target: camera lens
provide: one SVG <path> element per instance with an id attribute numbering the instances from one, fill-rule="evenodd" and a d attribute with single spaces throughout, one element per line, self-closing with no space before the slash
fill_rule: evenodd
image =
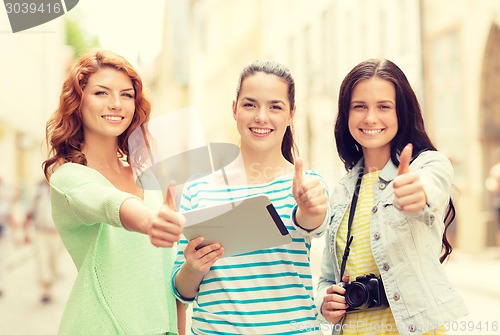
<path id="1" fill-rule="evenodd" d="M 345 296 L 346 302 L 351 308 L 358 309 L 364 309 L 368 307 L 369 303 L 369 292 L 367 286 L 362 283 L 356 282 L 352 282 L 346 289 Z"/>

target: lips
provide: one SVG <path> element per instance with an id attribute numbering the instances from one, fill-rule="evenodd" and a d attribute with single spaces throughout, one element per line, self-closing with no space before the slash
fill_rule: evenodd
<path id="1" fill-rule="evenodd" d="M 367 135 L 376 135 L 382 132 L 385 129 L 360 129 L 361 131 L 362 132 Z"/>
<path id="2" fill-rule="evenodd" d="M 108 121 L 120 121 L 124 119 L 124 117 L 116 115 L 102 115 L 104 116 L 100 116 L 104 119 Z"/>
<path id="3" fill-rule="evenodd" d="M 271 133 L 274 130 L 267 128 L 250 128 L 250 130 L 254 133 L 261 135 L 263 135 Z"/>

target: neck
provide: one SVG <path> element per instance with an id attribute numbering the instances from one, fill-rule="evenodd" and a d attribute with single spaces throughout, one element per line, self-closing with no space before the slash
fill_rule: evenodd
<path id="1" fill-rule="evenodd" d="M 85 142 L 83 150 L 82 150 L 86 157 L 88 166 L 95 169 L 99 171 L 107 170 L 116 171 L 116 172 L 121 169 L 122 165 L 117 156 L 117 139 L 107 139 L 103 141 L 102 139 L 98 139 L 88 138 Z"/>
<path id="2" fill-rule="evenodd" d="M 390 151 L 386 150 L 381 150 L 367 149 L 363 148 L 363 152 L 364 164 L 365 173 L 382 170 L 390 159 Z"/>
<path id="3" fill-rule="evenodd" d="M 293 172 L 293 165 L 284 158 L 280 149 L 279 153 L 275 152 L 261 153 L 250 152 L 242 147 L 241 154 L 241 159 L 246 175 L 247 180 L 249 184 L 259 184 L 269 182 L 282 175 Z"/>

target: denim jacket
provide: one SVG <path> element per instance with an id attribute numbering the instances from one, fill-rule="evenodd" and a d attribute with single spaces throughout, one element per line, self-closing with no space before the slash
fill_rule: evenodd
<path id="1" fill-rule="evenodd" d="M 390 159 L 379 175 L 379 181 L 374 184 L 374 204 L 370 221 L 370 241 L 374 259 L 380 272 L 388 300 L 398 329 L 401 334 L 421 334 L 468 314 L 467 308 L 462 299 L 447 279 L 442 265 L 439 261 L 444 227 L 443 221 L 449 200 L 453 175 L 453 170 L 450 162 L 444 155 L 436 151 L 426 151 L 418 155 L 410 165 L 410 170 L 418 174 L 423 185 L 427 200 L 427 206 L 420 212 L 412 215 L 401 211 L 394 206 L 394 194 L 392 181 L 397 175 L 397 168 Z M 316 301 L 317 307 L 321 314 L 321 306 L 328 287 L 340 281 L 339 263 L 336 254 L 336 237 L 339 226 L 351 201 L 358 174 L 364 163 L 362 158 L 335 187 L 331 195 L 332 213 L 321 264 L 321 276 L 319 280 Z M 342 327 L 333 327 L 335 335 Z"/>

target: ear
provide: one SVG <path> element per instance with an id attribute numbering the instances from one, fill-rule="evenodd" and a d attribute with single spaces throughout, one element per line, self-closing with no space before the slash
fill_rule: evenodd
<path id="1" fill-rule="evenodd" d="M 290 123 L 291 124 L 294 118 L 296 110 L 296 107 L 294 106 L 295 107 L 291 110 L 290 117 L 289 121 Z"/>
<path id="2" fill-rule="evenodd" d="M 236 118 L 237 110 L 237 102 L 233 100 L 232 105 L 233 115 L 233 117 L 236 121 L 237 116 Z"/>

